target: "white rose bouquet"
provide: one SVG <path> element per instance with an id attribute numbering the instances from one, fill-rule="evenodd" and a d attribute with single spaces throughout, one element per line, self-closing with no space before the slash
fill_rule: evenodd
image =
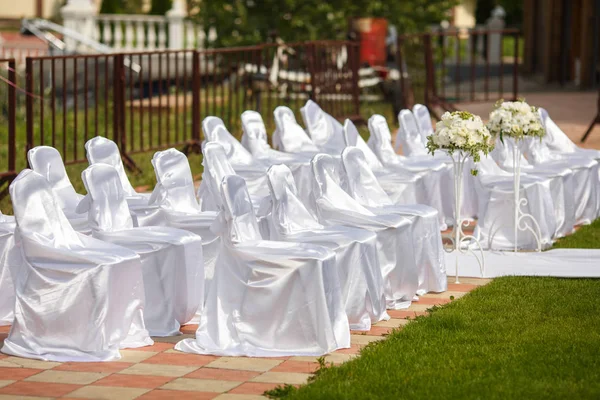
<path id="1" fill-rule="evenodd" d="M 445 150 L 451 155 L 456 151 L 460 151 L 466 153 L 472 157 L 475 162 L 480 161 L 480 153 L 489 154 L 494 148 L 494 140 L 488 129 L 482 121 L 480 117 L 464 111 L 456 111 L 454 112 L 447 112 L 443 114 L 440 121 L 436 125 L 435 133 L 427 137 L 427 146 L 429 153 L 433 154 L 437 150 Z M 476 174 L 475 170 L 471 173 Z"/>
<path id="2" fill-rule="evenodd" d="M 536 107 L 531 106 L 523 100 L 512 102 L 507 102 L 500 100 L 496 105 L 495 110 L 490 113 L 490 117 L 487 126 L 489 130 L 494 136 L 498 136 L 503 143 L 503 136 L 511 137 L 516 141 L 522 140 L 525 137 L 537 137 L 541 138 L 545 135 L 545 131 L 541 123 L 538 112 Z"/>

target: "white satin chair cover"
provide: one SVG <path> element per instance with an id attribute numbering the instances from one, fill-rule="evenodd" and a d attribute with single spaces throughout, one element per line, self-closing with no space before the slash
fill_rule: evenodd
<path id="1" fill-rule="evenodd" d="M 269 184 L 271 191 L 272 207 L 267 217 L 271 240 L 305 243 L 311 243 L 324 246 L 335 252 L 337 269 L 342 289 L 342 295 L 351 329 L 358 330 L 370 330 L 371 324 L 387 318 L 382 272 L 378 264 L 376 234 L 366 230 L 343 226 L 325 227 L 317 222 L 300 200 L 292 173 L 286 165 L 274 165 L 268 170 Z"/>
<path id="2" fill-rule="evenodd" d="M 556 221 L 556 229 L 552 238 L 557 238 L 565 236 L 572 233 L 576 222 L 576 217 L 574 171 L 564 166 L 557 165 L 544 167 L 531 165 L 523 155 L 520 161 L 521 176 L 527 176 L 544 180 L 549 180 L 551 193 L 554 206 L 554 213 Z M 506 171 L 513 172 L 514 152 L 516 144 L 511 138 L 505 138 L 503 142 L 497 139 L 495 149 L 490 153 L 499 167 Z"/>
<path id="3" fill-rule="evenodd" d="M 276 128 L 272 136 L 273 147 L 278 150 L 289 153 L 302 153 L 315 154 L 319 152 L 319 148 L 313 142 L 301 126 L 297 122 L 293 111 L 287 107 L 283 106 L 279 106 L 274 111 L 274 117 Z"/>
<path id="4" fill-rule="evenodd" d="M 480 161 L 477 165 L 478 175 L 474 179 L 478 193 L 478 220 L 474 236 L 479 237 L 482 247 L 501 250 L 513 248 L 515 243 L 514 232 L 514 203 L 513 174 L 503 170 L 497 165 L 491 156 L 482 155 Z M 556 229 L 556 218 L 554 212 L 554 204 L 550 188 L 550 179 L 521 175 L 520 197 L 526 200 L 527 204 L 522 207 L 523 212 L 533 215 L 540 227 L 542 248 L 552 245 L 552 237 Z M 519 231 L 517 247 L 523 249 L 537 249 L 537 243 L 532 233 Z M 494 238 L 490 245 L 490 237 Z"/>
<path id="5" fill-rule="evenodd" d="M 375 114 L 369 118 L 368 124 L 370 135 L 367 145 L 383 165 L 385 167 L 390 169 L 399 168 L 415 173 L 425 173 L 424 178 L 425 186 L 427 197 L 423 203 L 431 206 L 437 209 L 442 222 L 441 228 L 443 231 L 447 224 L 452 222 L 454 203 L 454 192 L 452 183 L 453 177 L 453 171 L 452 166 L 435 159 L 413 159 L 396 154 L 392 146 L 391 139 L 391 133 L 386 120 L 383 116 Z"/>
<path id="6" fill-rule="evenodd" d="M 247 151 L 237 139 L 231 135 L 220 118 L 210 116 L 204 119 L 203 124 L 203 129 L 205 133 L 206 142 L 217 142 L 222 146 L 226 154 L 227 160 L 237 175 L 243 177 L 246 181 L 249 192 L 253 198 L 264 198 L 269 196 L 268 186 L 266 176 L 267 165 L 259 160 L 254 158 L 251 153 Z M 200 186 L 199 190 L 203 190 Z M 199 198 L 201 193 L 199 191 Z"/>
<path id="7" fill-rule="evenodd" d="M 21 264 L 14 269 L 14 282 L 16 297 L 14 322 L 2 349 L 3 353 L 23 357 L 62 362 L 77 361 L 105 361 L 120 359 L 119 348 L 140 347 L 153 344 L 143 323 L 144 291 L 140 258 L 135 252 L 76 232 L 65 217 L 46 179 L 32 170 L 24 169 L 9 187 L 17 224 L 15 243 L 21 254 Z"/>
<path id="8" fill-rule="evenodd" d="M 310 163 L 312 155 L 305 153 L 287 153 L 275 150 L 268 145 L 266 129 L 261 115 L 255 111 L 245 111 L 241 116 L 243 132 L 241 143 L 253 156 L 267 165 L 284 164 L 290 168 L 292 172 L 303 201 L 307 203 L 312 184 L 312 175 Z"/>
<path id="9" fill-rule="evenodd" d="M 182 230 L 166 227 L 134 227 L 128 208 L 125 193 L 122 188 L 117 172 L 112 166 L 103 164 L 93 164 L 83 171 L 82 179 L 86 187 L 89 207 L 88 214 L 93 236 L 107 242 L 125 247 L 137 253 L 141 260 L 146 304 L 144 312 L 144 319 L 146 327 L 152 336 L 169 336 L 179 334 L 180 325 L 192 319 L 203 299 L 204 281 L 201 238 L 195 234 Z"/>
<path id="10" fill-rule="evenodd" d="M 302 355 L 322 355 L 340 348 L 350 348 L 350 334 L 335 263 L 335 254 L 321 246 L 300 243 L 278 242 L 261 240 L 254 212 L 244 180 L 238 176 L 227 176 L 221 184 L 223 209 L 220 214 L 220 223 L 214 229 L 221 232 L 223 248 L 219 255 L 206 307 L 194 339 L 185 339 L 175 346 L 176 350 L 192 353 L 232 356 L 267 357 Z"/>
<path id="11" fill-rule="evenodd" d="M 428 136 L 434 133 L 434 128 L 432 123 L 431 116 L 428 109 L 425 105 L 421 104 L 414 104 L 412 111 L 418 126 L 421 139 L 422 143 L 426 146 L 427 142 L 427 136 Z"/>
<path id="12" fill-rule="evenodd" d="M 345 146 L 343 135 L 343 128 L 339 121 L 323 111 L 317 103 L 309 99 L 305 105 L 300 110 L 303 120 L 312 141 L 321 152 L 329 154 L 340 154 Z"/>
<path id="13" fill-rule="evenodd" d="M 416 117 L 409 109 L 404 109 L 400 111 L 398 118 L 400 126 L 396 136 L 395 149 L 397 152 L 401 144 L 402 146 L 403 154 L 407 157 L 420 157 L 427 156 L 428 152 L 425 146 L 426 142 L 424 143 Z"/>
<path id="14" fill-rule="evenodd" d="M 377 214 L 396 214 L 408 218 L 411 222 L 414 251 L 417 266 L 419 270 L 419 282 L 417 294 L 421 295 L 430 292 L 442 292 L 447 290 L 447 280 L 443 245 L 438 223 L 438 212 L 433 208 L 424 204 L 401 205 L 394 204 L 379 184 L 368 164 L 362 151 L 355 147 L 347 147 L 342 153 L 342 162 L 346 175 L 348 192 L 360 205 Z"/>
<path id="15" fill-rule="evenodd" d="M 86 155 L 90 165 L 99 163 L 111 165 L 117 171 L 123 190 L 127 197 L 127 203 L 134 218 L 134 222 L 135 226 L 147 226 L 160 225 L 162 216 L 158 207 L 148 205 L 151 193 L 137 193 L 131 184 L 126 174 L 119 150 L 116 143 L 104 137 L 98 136 L 89 140 L 85 143 Z"/>
<path id="16" fill-rule="evenodd" d="M 217 211 L 203 211 L 195 198 L 193 178 L 187 157 L 181 152 L 175 149 L 169 149 L 164 151 L 156 152 L 152 160 L 157 182 L 149 204 L 157 204 L 165 215 L 166 226 L 186 230 L 199 235 L 202 239 L 204 270 L 204 296 L 206 297 L 214 273 L 214 269 L 220 245 L 220 238 L 213 233 L 210 228 L 217 216 Z M 198 312 L 203 311 L 200 306 Z"/>
<path id="17" fill-rule="evenodd" d="M 14 246 L 14 237 L 16 226 L 15 217 L 4 215 L 0 212 L 0 326 L 13 324 L 14 315 L 15 291 L 12 277 L 13 269 L 12 267 L 14 254 L 10 254 L 19 252 Z"/>
<path id="18" fill-rule="evenodd" d="M 543 108 L 539 108 L 538 110 L 541 122 L 547 132 L 543 139 L 548 148 L 552 151 L 559 154 L 570 154 L 574 153 L 580 155 L 584 155 L 593 158 L 597 160 L 600 159 L 600 151 L 595 149 L 589 149 L 578 147 L 562 130 L 550 117 L 547 111 Z"/>
<path id="19" fill-rule="evenodd" d="M 88 219 L 86 214 L 77 214 L 75 211 L 77 206 L 84 196 L 76 192 L 67 174 L 65 168 L 61 155 L 55 148 L 47 146 L 37 146 L 28 151 L 27 156 L 29 164 L 33 170 L 47 179 L 58 202 L 65 215 L 75 230 L 82 233 L 87 234 L 91 233 L 88 223 Z"/>
<path id="20" fill-rule="evenodd" d="M 418 289 L 418 270 L 414 254 L 413 240 L 410 220 L 402 216 L 389 214 L 385 215 L 378 215 L 362 206 L 344 190 L 344 178 L 339 161 L 328 155 L 319 154 L 314 157 L 312 163 L 314 176 L 313 201 L 318 221 L 326 226 L 337 225 L 344 225 L 366 229 L 377 233 L 377 253 L 384 280 L 387 307 L 393 309 L 406 308 L 410 305 Z"/>

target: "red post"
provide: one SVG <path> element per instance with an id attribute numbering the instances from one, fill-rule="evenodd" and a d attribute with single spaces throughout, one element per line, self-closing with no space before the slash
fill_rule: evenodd
<path id="1" fill-rule="evenodd" d="M 15 60 L 11 59 L 8 64 L 9 68 L 8 79 L 14 85 L 9 85 L 8 92 L 8 135 L 8 168 L 9 172 L 15 172 L 16 168 L 15 154 L 16 150 L 16 143 L 15 139 L 16 131 L 16 92 L 15 88 L 17 85 L 15 69 Z"/>
<path id="2" fill-rule="evenodd" d="M 192 73 L 192 138 L 198 145 L 201 140 L 200 115 L 200 88 L 201 84 L 200 79 L 200 56 L 198 51 L 194 50 L 192 54 L 193 58 Z"/>

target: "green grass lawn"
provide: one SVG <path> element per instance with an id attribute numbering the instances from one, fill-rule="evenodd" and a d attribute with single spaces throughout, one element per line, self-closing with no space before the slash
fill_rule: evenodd
<path id="1" fill-rule="evenodd" d="M 531 277 L 505 277 L 498 278 L 458 300 L 442 307 L 436 307 L 429 316 L 422 317 L 391 334 L 386 340 L 371 344 L 362 350 L 360 357 L 340 366 L 320 369 L 314 382 L 297 389 L 287 387 L 271 392 L 272 396 L 296 399 L 498 399 L 600 398 L 600 279 L 566 279 Z M 594 223 L 580 229 L 573 235 L 558 242 L 556 247 L 600 247 L 600 219 Z"/>

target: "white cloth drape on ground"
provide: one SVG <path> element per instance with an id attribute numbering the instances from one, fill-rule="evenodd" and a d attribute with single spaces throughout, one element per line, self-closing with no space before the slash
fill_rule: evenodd
<path id="1" fill-rule="evenodd" d="M 227 176 L 221 183 L 223 209 L 220 214 L 220 224 L 214 228 L 221 233 L 223 249 L 219 255 L 204 314 L 201 319 L 195 339 L 186 339 L 178 343 L 175 348 L 184 352 L 233 356 L 267 357 L 294 355 L 319 355 L 350 346 L 350 333 L 335 264 L 335 254 L 321 246 L 300 243 L 278 242 L 261 240 L 254 211 L 244 180 L 238 176 Z"/>
<path id="2" fill-rule="evenodd" d="M 274 111 L 274 117 L 276 128 L 272 136 L 273 147 L 278 150 L 289 153 L 302 153 L 317 154 L 320 150 L 313 142 L 301 126 L 297 122 L 293 111 L 287 107 L 283 106 L 279 106 Z"/>
<path id="3" fill-rule="evenodd" d="M 14 242 L 14 237 L 16 226 L 15 217 L 3 215 L 0 211 L 0 326 L 5 325 L 12 325 L 14 317 L 15 293 L 13 280 L 11 274 L 14 273 L 11 262 L 14 257 L 11 253 L 15 251 Z"/>
<path id="4" fill-rule="evenodd" d="M 69 223 L 57 202 L 46 179 L 32 170 L 24 169 L 9 186 L 17 223 L 15 243 L 21 254 L 21 264 L 14 268 L 14 282 L 16 295 L 14 323 L 2 349 L 3 353 L 23 357 L 62 362 L 75 361 L 104 361 L 120 359 L 119 348 L 138 347 L 153 344 L 143 323 L 144 291 L 140 258 L 135 252 L 76 232 Z"/>
<path id="5" fill-rule="evenodd" d="M 308 196 L 312 186 L 311 182 L 312 176 L 310 162 L 312 155 L 304 153 L 296 154 L 282 152 L 273 149 L 268 145 L 266 129 L 262 118 L 260 114 L 254 111 L 245 111 L 241 117 L 243 132 L 241 143 L 257 159 L 268 165 L 283 164 L 289 167 L 292 172 L 301 197 L 304 202 L 308 202 Z"/>
<path id="6" fill-rule="evenodd" d="M 98 136 L 89 140 L 85 143 L 86 155 L 90 165 L 98 163 L 107 164 L 115 168 L 118 174 L 123 190 L 127 197 L 127 203 L 134 219 L 135 226 L 151 226 L 160 224 L 162 216 L 158 207 L 147 205 L 151 193 L 139 193 L 135 191 L 126 174 L 120 152 L 116 144 L 112 141 L 104 137 Z"/>
<path id="7" fill-rule="evenodd" d="M 186 230 L 199 235 L 202 239 L 204 270 L 204 296 L 206 297 L 214 272 L 215 263 L 220 247 L 220 238 L 213 233 L 210 228 L 217 216 L 217 211 L 202 211 L 195 197 L 193 179 L 188 159 L 184 154 L 175 149 L 170 149 L 155 153 L 152 162 L 157 179 L 157 183 L 149 203 L 158 205 L 163 213 L 166 226 Z M 195 318 L 199 318 L 199 314 L 202 310 L 203 302 Z"/>
<path id="8" fill-rule="evenodd" d="M 37 146 L 28 151 L 27 156 L 29 164 L 33 170 L 43 176 L 48 181 L 59 204 L 65 215 L 75 230 L 82 233 L 87 234 L 91 233 L 88 223 L 88 219 L 86 214 L 77 214 L 75 211 L 77 206 L 84 196 L 76 192 L 67 174 L 65 168 L 61 155 L 55 148 L 47 146 Z"/>
<path id="9" fill-rule="evenodd" d="M 375 232 L 377 236 L 377 253 L 384 280 L 386 300 L 388 308 L 405 308 L 409 306 L 418 288 L 418 271 L 414 254 L 414 249 L 410 220 L 404 217 L 390 214 L 386 215 L 377 215 L 363 207 L 344 190 L 345 185 L 343 172 L 339 161 L 328 155 L 320 154 L 315 156 L 312 162 L 314 177 L 313 202 L 319 222 L 326 226 L 337 225 L 344 225 L 362 228 Z"/>
<path id="10" fill-rule="evenodd" d="M 423 204 L 401 205 L 394 204 L 379 184 L 375 176 L 371 170 L 361 150 L 355 147 L 347 147 L 342 154 L 342 164 L 345 170 L 348 193 L 360 204 L 376 214 L 397 214 L 412 220 L 411 226 L 416 263 L 419 270 L 419 284 L 417 294 L 421 295 L 430 292 L 442 292 L 447 290 L 447 284 L 443 245 L 440 231 L 438 225 L 438 212 L 433 208 Z"/>
<path id="11" fill-rule="evenodd" d="M 152 336 L 167 336 L 179 334 L 180 325 L 192 319 L 203 299 L 204 279 L 201 238 L 193 233 L 169 227 L 133 227 L 133 222 L 127 206 L 126 195 L 123 190 L 117 172 L 111 165 L 95 164 L 83 171 L 82 178 L 88 193 L 87 200 L 89 220 L 93 236 L 103 241 L 125 247 L 137 253 L 141 259 L 143 280 L 146 302 L 144 317 L 146 327 Z"/>
<path id="12" fill-rule="evenodd" d="M 503 170 L 496 164 L 491 156 L 482 155 L 480 161 L 477 165 L 478 175 L 473 179 L 478 193 L 478 211 L 479 215 L 475 233 L 480 238 L 481 244 L 484 248 L 500 249 L 513 249 L 515 240 L 514 235 L 514 193 L 513 174 Z M 539 225 L 541 235 L 540 239 L 542 247 L 547 247 L 552 244 L 552 237 L 556 229 L 555 209 L 550 186 L 550 180 L 529 176 L 521 176 L 520 183 L 520 198 L 526 201 L 521 208 L 524 212 L 532 215 Z M 537 249 L 537 243 L 533 235 L 528 232 L 519 232 L 517 246 L 523 249 Z M 531 224 L 531 220 L 524 220 L 522 225 Z M 469 169 L 473 166 L 468 166 L 464 169 Z"/>
<path id="13" fill-rule="evenodd" d="M 344 226 L 325 227 L 317 222 L 299 199 L 293 176 L 289 168 L 283 165 L 274 165 L 268 171 L 272 205 L 267 218 L 269 225 L 270 239 L 274 240 L 316 244 L 324 246 L 335 252 L 337 269 L 342 289 L 342 294 L 351 329 L 362 330 L 370 330 L 371 324 L 387 318 L 385 296 L 383 290 L 383 277 L 378 263 L 376 242 L 377 236 L 372 232 L 366 230 Z"/>

